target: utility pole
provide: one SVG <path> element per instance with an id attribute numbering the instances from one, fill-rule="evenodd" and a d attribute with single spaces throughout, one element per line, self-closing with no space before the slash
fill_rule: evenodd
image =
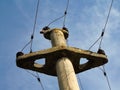
<path id="1" fill-rule="evenodd" d="M 56 65 L 56 69 L 59 83 L 60 89 L 61 90 L 79 90 L 79 85 L 78 85 L 74 69 L 70 59 L 69 58 L 65 56 L 66 57 L 62 57 L 57 60 Z M 64 34 L 65 31 L 60 29 L 53 29 L 51 33 L 50 32 L 50 36 L 51 42 L 53 47 L 60 46 L 67 47 L 66 40 Z"/>
<path id="2" fill-rule="evenodd" d="M 97 67 L 104 64 L 108 62 L 107 57 L 105 54 L 101 53 L 97 53 L 86 50 L 78 49 L 80 48 L 71 47 L 67 46 L 66 39 L 68 38 L 69 34 L 67 29 L 60 29 L 56 28 L 54 29 L 50 29 L 46 28 L 48 29 L 43 29 L 41 32 L 44 36 L 46 39 L 51 40 L 52 48 L 51 48 L 44 50 L 39 51 L 30 53 L 29 54 L 25 54 L 22 52 L 18 52 L 16 56 L 16 62 L 17 66 L 22 68 L 31 70 L 35 71 L 49 75 L 56 76 L 58 77 L 58 79 L 60 90 L 80 90 L 79 87 L 75 74 L 88 70 L 92 68 Z M 45 58 L 45 63 L 44 65 L 36 63 L 34 62 L 38 59 L 42 59 L 40 58 Z M 80 64 L 80 60 L 81 58 L 85 58 L 89 61 L 85 63 L 84 64 Z"/>

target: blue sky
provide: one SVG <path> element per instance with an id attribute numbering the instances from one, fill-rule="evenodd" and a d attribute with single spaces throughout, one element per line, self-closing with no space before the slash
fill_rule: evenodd
<path id="1" fill-rule="evenodd" d="M 17 52 L 22 49 L 25 44 L 30 40 L 30 38 L 32 31 L 37 0 L 0 0 L 0 51 L 1 49 L 0 58 L 0 90 L 42 90 L 40 85 L 36 79 L 24 70 L 17 67 L 16 66 L 16 52 Z M 77 47 L 82 49 L 86 49 L 87 50 L 97 38 L 100 35 L 104 25 L 110 4 L 111 0 L 70 0 L 70 1 L 67 18 L 66 19 L 66 26 L 69 30 L 70 35 L 68 40 L 69 46 Z M 111 86 L 112 90 L 118 90 L 120 87 L 120 76 L 119 78 L 120 72 L 120 59 L 119 61 L 120 52 L 119 54 L 120 48 L 120 29 L 120 0 L 114 0 L 113 6 L 108 24 L 106 30 L 104 38 L 102 45 L 102 47 L 105 51 L 108 57 L 109 61 L 106 65 L 106 71 L 107 71 Z M 41 35 L 39 33 L 41 29 L 54 19 L 62 15 L 63 15 L 65 8 L 67 0 L 40 0 L 40 5 L 39 9 L 37 22 L 36 27 L 35 36 L 33 44 L 33 51 L 36 51 L 48 48 L 52 47 L 51 46 L 50 42 L 47 40 Z M 109 90 L 105 77 L 104 77 L 102 72 L 97 68 L 90 70 L 79 74 L 84 90 Z M 43 74 L 39 74 L 39 75 L 44 86 L 45 90 L 59 90 L 58 87 L 57 77 L 48 76 Z M 51 29 L 56 27 L 61 28 L 62 26 L 63 19 L 62 19 L 50 25 Z M 93 51 L 97 51 L 98 45 L 97 43 L 92 49 Z M 24 52 L 27 53 L 29 52 L 29 48 L 26 48 Z"/>

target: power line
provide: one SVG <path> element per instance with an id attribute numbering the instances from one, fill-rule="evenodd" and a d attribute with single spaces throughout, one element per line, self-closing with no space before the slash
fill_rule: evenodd
<path id="1" fill-rule="evenodd" d="M 26 44 L 25 45 L 21 50 L 22 52 L 30 43 L 30 52 L 32 52 L 32 47 L 34 36 L 35 31 L 36 27 L 37 17 L 38 15 L 39 3 L 40 0 L 38 0 L 37 5 L 35 16 L 34 25 L 33 26 L 33 30 L 30 41 Z"/>
<path id="2" fill-rule="evenodd" d="M 103 65 L 104 75 L 106 78 L 108 85 L 109 89 L 111 90 L 111 86 L 109 80 L 109 79 L 104 66 Z"/>
<path id="3" fill-rule="evenodd" d="M 89 50 L 101 39 L 101 35 L 89 48 L 88 50 Z"/>
<path id="4" fill-rule="evenodd" d="M 66 15 L 63 15 L 59 17 L 50 22 L 47 26 L 49 26 L 53 23 L 59 20 L 65 16 Z"/>
<path id="5" fill-rule="evenodd" d="M 99 69 L 101 70 L 106 78 L 107 84 L 108 84 L 109 90 L 113 90 L 111 88 L 110 82 L 105 68 L 105 66 L 102 66 L 102 68 L 99 67 Z M 102 68 L 104 68 L 102 69 Z"/>
<path id="6" fill-rule="evenodd" d="M 31 36 L 31 43 L 30 48 L 30 52 L 32 52 L 32 47 L 34 35 L 35 32 L 37 19 L 39 7 L 39 1 L 41 0 L 38 0 L 37 5 L 35 16 L 33 29 L 33 32 Z"/>
<path id="7" fill-rule="evenodd" d="M 102 42 L 104 34 L 104 33 L 106 29 L 106 25 L 107 26 L 110 15 L 113 3 L 114 0 L 112 0 L 110 5 L 108 13 L 105 24 L 103 30 L 101 34 L 101 40 L 99 46 L 100 49 L 101 47 Z"/>
<path id="8" fill-rule="evenodd" d="M 32 52 L 32 47 L 34 36 L 34 34 L 35 32 L 37 19 L 39 7 L 39 1 L 41 0 L 38 0 L 37 5 L 35 16 L 35 18 L 34 22 L 33 31 L 31 36 L 31 40 L 25 45 L 21 51 L 22 51 L 30 44 L 31 44 L 30 47 L 30 52 Z M 44 90 L 44 88 L 39 76 L 39 75 L 36 71 L 36 75 L 32 73 L 27 70 L 26 71 L 34 77 L 37 78 L 37 79 L 40 84 L 42 88 L 42 90 Z"/>
<path id="9" fill-rule="evenodd" d="M 104 34 L 105 33 L 108 22 L 111 12 L 111 10 L 113 5 L 113 1 L 115 0 L 112 0 L 110 5 L 108 13 L 104 26 L 102 30 L 101 36 L 90 46 L 89 50 L 100 40 L 98 51 L 99 50 L 101 49 L 101 45 L 103 40 Z M 109 88 L 109 90 L 111 90 L 111 88 L 108 76 L 107 75 L 104 65 L 103 67 L 102 65 L 103 69 L 99 68 L 103 73 L 106 78 L 107 83 Z"/>
<path id="10" fill-rule="evenodd" d="M 21 50 L 21 53 L 31 42 L 31 40 L 26 44 L 25 45 Z"/>
<path id="11" fill-rule="evenodd" d="M 66 17 L 68 11 L 69 1 L 70 0 L 67 0 L 66 11 L 65 9 L 64 16 L 63 27 L 65 27 Z"/>
<path id="12" fill-rule="evenodd" d="M 103 39 L 104 33 L 105 33 L 108 22 L 111 12 L 112 7 L 113 5 L 113 1 L 115 0 L 112 0 L 110 5 L 108 13 L 104 26 L 102 30 L 102 32 L 99 38 L 90 46 L 89 50 L 100 40 L 99 48 L 100 50 L 101 46 Z"/>
<path id="13" fill-rule="evenodd" d="M 37 79 L 41 86 L 43 90 L 44 90 L 44 88 L 39 76 L 38 72 L 36 72 L 37 76 Z"/>
<path id="14" fill-rule="evenodd" d="M 41 86 L 42 90 L 44 90 L 44 88 L 39 76 L 38 72 L 36 72 L 36 75 L 32 73 L 27 70 L 25 71 L 30 74 L 37 79 Z"/>
<path id="15" fill-rule="evenodd" d="M 65 27 L 66 16 L 67 14 L 69 4 L 69 0 L 67 0 L 66 8 L 64 12 L 64 15 L 61 16 L 55 19 L 48 24 L 47 27 L 51 25 L 53 23 L 61 19 L 62 18 L 64 18 L 63 23 L 63 27 Z"/>

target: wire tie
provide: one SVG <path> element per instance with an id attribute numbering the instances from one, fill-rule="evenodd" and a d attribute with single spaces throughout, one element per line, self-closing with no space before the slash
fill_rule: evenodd
<path id="1" fill-rule="evenodd" d="M 66 16 L 67 12 L 67 11 L 65 11 L 64 13 Z"/>
<path id="2" fill-rule="evenodd" d="M 106 72 L 104 70 L 104 76 L 107 76 Z"/>
<path id="3" fill-rule="evenodd" d="M 32 49 L 31 48 L 30 53 L 32 53 Z"/>
<path id="4" fill-rule="evenodd" d="M 102 37 L 104 34 L 104 32 L 102 32 L 101 35 Z"/>
<path id="5" fill-rule="evenodd" d="M 37 78 L 38 82 L 40 82 L 40 78 L 39 77 Z"/>
<path id="6" fill-rule="evenodd" d="M 31 35 L 31 39 L 35 38 L 33 37 L 35 36 Z"/>

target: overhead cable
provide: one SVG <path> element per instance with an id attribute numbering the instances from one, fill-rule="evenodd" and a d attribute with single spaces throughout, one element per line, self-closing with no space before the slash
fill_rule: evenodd
<path id="1" fill-rule="evenodd" d="M 64 14 L 64 16 L 63 27 L 65 27 L 66 17 L 68 10 L 69 4 L 69 0 L 67 0 L 67 3 L 66 8 Z"/>
<path id="2" fill-rule="evenodd" d="M 109 90 L 112 90 L 111 87 L 109 79 L 107 73 L 105 69 L 105 68 L 104 64 L 101 69 L 99 66 L 99 68 L 103 73 L 103 74 L 106 78 L 107 83 L 109 88 Z"/>
<path id="3" fill-rule="evenodd" d="M 101 46 L 104 34 L 107 26 L 108 22 L 111 12 L 112 7 L 113 5 L 113 1 L 115 0 L 112 0 L 110 5 L 107 17 L 103 28 L 100 36 L 90 47 L 89 50 L 100 40 L 99 48 L 100 50 Z"/>
<path id="4" fill-rule="evenodd" d="M 112 0 L 110 5 L 108 13 L 104 27 L 101 34 L 101 38 L 99 46 L 100 49 L 101 47 L 101 46 L 103 38 L 106 28 L 106 27 L 108 23 L 108 21 L 110 16 L 113 3 L 114 0 Z"/>
<path id="5" fill-rule="evenodd" d="M 30 48 L 30 52 L 32 52 L 32 47 L 34 35 L 35 32 L 37 19 L 39 7 L 39 1 L 41 0 L 38 0 L 36 10 L 35 17 L 34 21 L 33 32 L 31 36 L 31 43 Z"/>
<path id="6" fill-rule="evenodd" d="M 39 76 L 38 72 L 36 72 L 36 75 L 27 70 L 26 69 L 27 73 L 29 73 L 30 74 L 37 79 L 38 82 L 40 83 L 42 90 L 44 90 L 44 88 Z"/>
<path id="7" fill-rule="evenodd" d="M 35 17 L 33 28 L 33 32 L 32 32 L 30 41 L 26 44 L 25 45 L 21 50 L 22 52 L 30 43 L 30 52 L 32 52 L 32 47 L 34 36 L 35 31 L 36 27 L 37 17 L 38 15 L 39 3 L 40 0 L 38 0 L 37 5 Z"/>
<path id="8" fill-rule="evenodd" d="M 63 23 L 63 27 L 65 27 L 66 16 L 67 14 L 69 4 L 69 0 L 67 0 L 66 8 L 63 15 L 57 18 L 50 22 L 47 26 L 49 26 L 53 23 L 61 19 L 62 18 L 64 18 Z"/>

